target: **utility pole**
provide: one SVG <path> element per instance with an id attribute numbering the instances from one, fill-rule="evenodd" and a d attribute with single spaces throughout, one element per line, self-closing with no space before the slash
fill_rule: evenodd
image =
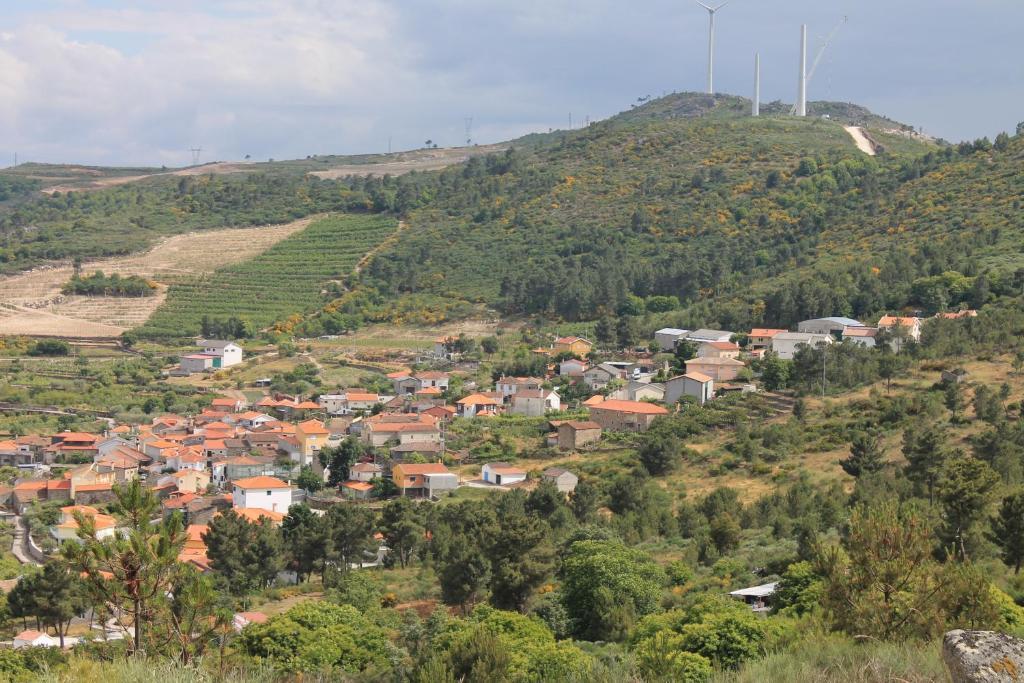
<path id="1" fill-rule="evenodd" d="M 822 398 L 824 399 L 826 395 L 826 369 L 827 349 L 830 344 L 824 343 L 822 346 Z"/>
<path id="2" fill-rule="evenodd" d="M 200 156 L 202 151 L 201 146 L 196 148 L 190 148 L 192 155 L 192 165 L 195 166 L 199 165 Z"/>

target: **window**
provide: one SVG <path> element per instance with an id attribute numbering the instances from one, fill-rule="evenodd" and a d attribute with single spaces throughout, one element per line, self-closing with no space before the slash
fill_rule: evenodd
<path id="1" fill-rule="evenodd" d="M 267 492 L 267 496 L 271 496 L 272 494 L 272 493 L 269 489 Z"/>

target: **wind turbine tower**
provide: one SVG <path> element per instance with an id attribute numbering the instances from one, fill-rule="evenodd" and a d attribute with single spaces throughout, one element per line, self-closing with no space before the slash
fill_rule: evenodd
<path id="1" fill-rule="evenodd" d="M 708 60 L 707 94 L 714 95 L 713 73 L 714 47 L 715 14 L 727 4 L 729 0 L 727 0 L 716 7 L 709 6 L 698 0 L 694 1 L 709 12 L 709 35 Z"/>
<path id="2" fill-rule="evenodd" d="M 807 111 L 807 24 L 801 25 L 801 44 L 800 51 L 798 93 L 796 111 L 796 115 L 800 117 L 806 117 Z"/>
<path id="3" fill-rule="evenodd" d="M 759 53 L 755 53 L 755 84 L 753 101 L 752 106 L 752 117 L 759 117 L 760 93 L 760 58 Z"/>

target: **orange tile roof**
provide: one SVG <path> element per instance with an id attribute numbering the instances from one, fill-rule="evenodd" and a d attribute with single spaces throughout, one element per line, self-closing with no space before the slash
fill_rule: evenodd
<path id="1" fill-rule="evenodd" d="M 73 441 L 95 441 L 99 439 L 97 435 L 81 432 L 62 432 L 55 435 L 56 437 L 66 441 L 70 440 Z"/>
<path id="2" fill-rule="evenodd" d="M 713 341 L 704 343 L 709 347 L 718 350 L 726 350 L 730 351 L 735 350 L 739 350 L 739 346 L 732 342 L 727 342 Z"/>
<path id="3" fill-rule="evenodd" d="M 362 491 L 367 491 L 373 489 L 373 485 L 367 482 L 351 481 L 347 481 L 342 484 L 343 487 L 355 490 Z"/>
<path id="4" fill-rule="evenodd" d="M 96 483 L 92 484 L 87 484 L 76 486 L 76 492 L 91 492 L 112 490 L 112 484 L 108 483 Z"/>
<path id="5" fill-rule="evenodd" d="M 282 513 L 262 508 L 233 508 L 236 514 L 252 523 L 258 522 L 260 518 L 264 517 L 273 522 L 279 522 L 283 521 L 286 515 Z"/>
<path id="6" fill-rule="evenodd" d="M 713 378 L 705 374 L 695 371 L 690 372 L 686 373 L 682 376 L 702 383 L 713 381 Z"/>
<path id="7" fill-rule="evenodd" d="M 789 330 L 769 328 L 753 328 L 749 334 L 752 337 L 773 337 L 778 334 L 787 332 Z"/>
<path id="8" fill-rule="evenodd" d="M 304 434 L 329 434 L 329 432 L 319 420 L 312 419 L 299 423 L 296 428 L 301 430 Z"/>
<path id="9" fill-rule="evenodd" d="M 446 466 L 440 463 L 401 463 L 393 466 L 393 470 L 398 468 L 403 475 L 435 474 L 448 473 L 449 471 Z"/>
<path id="10" fill-rule="evenodd" d="M 318 403 L 311 401 L 307 400 L 291 405 L 292 408 L 300 410 L 318 410 L 322 408 Z"/>
<path id="11" fill-rule="evenodd" d="M 274 477 L 266 476 L 255 476 L 234 481 L 233 484 L 238 487 L 244 489 L 275 489 L 290 488 L 287 483 Z"/>
<path id="12" fill-rule="evenodd" d="M 379 399 L 378 394 L 374 393 L 354 392 L 349 391 L 345 394 L 347 400 L 354 401 L 375 401 Z"/>
<path id="13" fill-rule="evenodd" d="M 598 394 L 583 401 L 583 405 L 588 406 L 592 406 L 600 404 L 604 402 L 605 400 L 604 396 Z"/>
<path id="14" fill-rule="evenodd" d="M 651 403 L 622 400 L 605 400 L 601 404 L 591 406 L 591 410 L 606 410 L 629 413 L 653 415 L 664 415 L 669 413 L 666 408 Z"/>
<path id="15" fill-rule="evenodd" d="M 877 326 L 878 328 L 900 325 L 904 327 L 912 327 L 920 322 L 920 319 L 915 317 L 906 317 L 885 315 L 878 321 Z"/>
<path id="16" fill-rule="evenodd" d="M 475 393 L 457 401 L 458 404 L 465 405 L 469 405 L 494 406 L 498 405 L 496 400 L 480 393 Z"/>
<path id="17" fill-rule="evenodd" d="M 567 345 L 572 344 L 576 342 L 583 342 L 587 344 L 591 344 L 592 343 L 583 338 L 572 336 L 555 339 L 555 344 L 562 344 Z"/>

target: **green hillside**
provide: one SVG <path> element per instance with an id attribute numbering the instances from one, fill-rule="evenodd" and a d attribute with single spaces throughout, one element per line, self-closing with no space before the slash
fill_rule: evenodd
<path id="1" fill-rule="evenodd" d="M 665 310 L 665 300 L 648 309 L 641 300 L 674 296 L 680 304 L 675 317 L 690 324 L 792 324 L 799 315 L 843 313 L 866 316 L 909 305 L 933 309 L 966 301 L 965 291 L 982 271 L 992 287 L 1009 287 L 1011 271 L 1024 264 L 1020 243 L 1021 137 L 941 147 L 905 136 L 901 124 L 877 129 L 888 121 L 847 105 L 818 105 L 836 112 L 834 119 L 767 116 L 755 119 L 737 114 L 744 100 L 683 95 L 655 101 L 600 124 L 441 173 L 433 202 L 411 212 L 403 239 L 380 253 L 363 273 L 364 286 L 387 296 L 413 299 L 427 312 L 453 306 L 453 302 L 482 303 L 512 314 L 531 314 L 575 320 Z M 872 158 L 858 151 L 837 117 L 864 124 L 887 151 Z M 965 277 L 945 293 L 923 293 L 921 280 L 954 270 Z"/>
<path id="2" fill-rule="evenodd" d="M 387 238 L 398 227 L 395 220 L 382 216 L 337 215 L 315 221 L 306 229 L 278 243 L 255 259 L 218 270 L 209 276 L 171 286 L 166 301 L 138 332 L 142 336 L 152 338 L 224 333 L 230 336 L 246 336 L 292 314 L 309 312 L 323 301 L 322 293 L 329 283 L 348 276 L 360 259 Z"/>

